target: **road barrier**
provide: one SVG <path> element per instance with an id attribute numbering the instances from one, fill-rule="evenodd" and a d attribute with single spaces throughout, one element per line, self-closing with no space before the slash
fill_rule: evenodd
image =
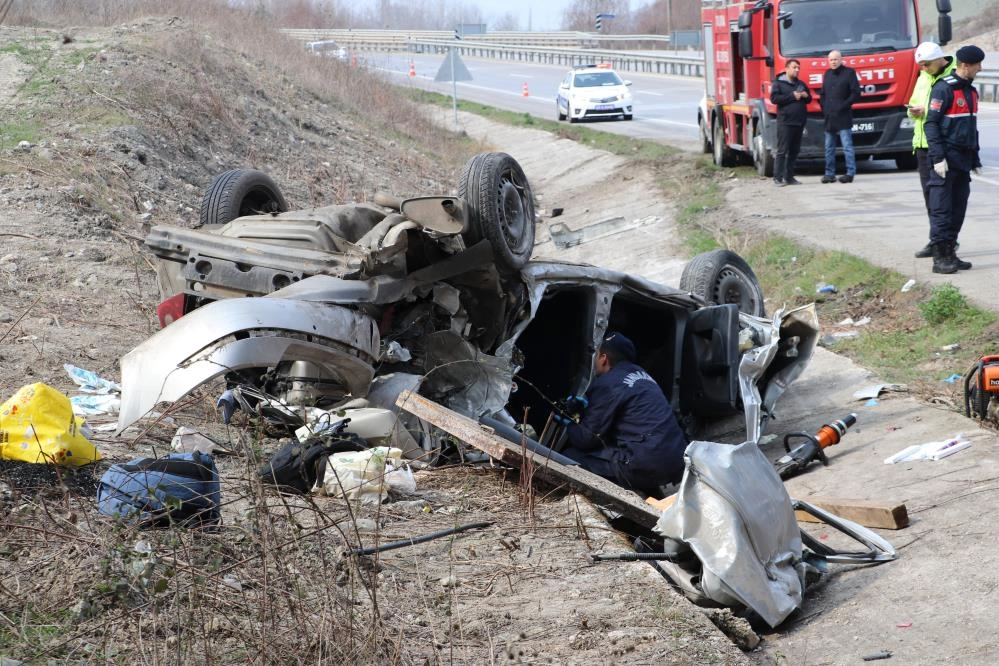
<path id="1" fill-rule="evenodd" d="M 304 42 L 334 40 L 346 48 L 356 50 L 419 53 L 443 53 L 455 48 L 460 55 L 474 57 L 566 66 L 605 62 L 617 70 L 640 73 L 704 77 L 703 55 L 699 51 L 658 53 L 647 51 L 664 50 L 669 46 L 669 37 L 661 35 L 598 35 L 591 33 L 569 31 L 553 32 L 497 32 L 464 36 L 459 40 L 455 39 L 453 31 L 441 30 L 402 31 L 398 30 L 302 29 L 284 29 L 283 33 Z M 983 70 L 975 79 L 982 101 L 999 103 L 999 71 Z"/>

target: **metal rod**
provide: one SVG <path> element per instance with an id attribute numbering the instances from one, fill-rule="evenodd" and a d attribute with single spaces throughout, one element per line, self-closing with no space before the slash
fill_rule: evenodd
<path id="1" fill-rule="evenodd" d="M 352 549 L 346 552 L 349 556 L 369 555 L 425 542 L 446 536 L 472 529 L 483 528 L 490 526 L 494 523 L 490 521 L 466 524 L 450 529 L 442 530 L 421 536 L 392 542 L 373 547 Z"/>

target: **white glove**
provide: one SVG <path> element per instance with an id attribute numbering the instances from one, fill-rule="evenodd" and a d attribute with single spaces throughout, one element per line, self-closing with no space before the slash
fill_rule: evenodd
<path id="1" fill-rule="evenodd" d="M 982 168 L 980 167 L 976 167 L 972 169 L 972 173 L 977 177 L 982 175 Z"/>
<path id="2" fill-rule="evenodd" d="M 947 160 L 942 161 L 934 164 L 933 168 L 937 175 L 945 179 L 948 169 Z"/>

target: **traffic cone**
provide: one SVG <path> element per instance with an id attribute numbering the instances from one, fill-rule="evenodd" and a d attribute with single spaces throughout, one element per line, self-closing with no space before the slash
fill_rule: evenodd
<path id="1" fill-rule="evenodd" d="M 411 77 L 415 77 L 416 75 L 415 65 L 414 61 L 411 60 L 408 75 Z"/>
<path id="2" fill-rule="evenodd" d="M 529 97 L 530 93 L 529 92 L 528 83 L 524 82 L 522 90 L 522 96 L 525 97 Z"/>

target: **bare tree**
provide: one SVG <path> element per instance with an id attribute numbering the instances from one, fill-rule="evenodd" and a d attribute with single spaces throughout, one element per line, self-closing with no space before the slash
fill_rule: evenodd
<path id="1" fill-rule="evenodd" d="M 695 30 L 700 28 L 700 2 L 696 0 L 655 0 L 654 2 L 639 9 L 634 14 L 634 26 L 635 32 L 645 34 L 666 34 L 671 31 L 682 30 Z"/>

